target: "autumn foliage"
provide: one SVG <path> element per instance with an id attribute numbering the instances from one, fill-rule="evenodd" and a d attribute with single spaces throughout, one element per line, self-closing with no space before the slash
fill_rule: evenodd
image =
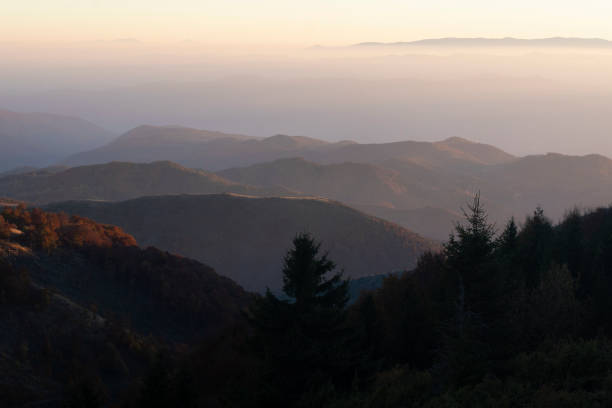
<path id="1" fill-rule="evenodd" d="M 48 251 L 58 247 L 70 247 L 74 248 L 89 247 L 137 246 L 137 242 L 132 236 L 124 232 L 119 227 L 99 224 L 86 218 L 75 216 L 71 216 L 61 213 L 49 213 L 36 208 L 29 210 L 24 205 L 13 208 L 5 208 L 2 212 L 0 223 L 0 237 L 3 236 L 3 226 L 5 231 L 9 223 L 14 225 L 17 229 L 23 232 L 23 236 L 19 238 L 20 242 L 31 247 Z"/>

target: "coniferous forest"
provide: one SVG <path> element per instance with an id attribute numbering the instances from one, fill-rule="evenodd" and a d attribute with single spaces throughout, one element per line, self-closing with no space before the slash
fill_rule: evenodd
<path id="1" fill-rule="evenodd" d="M 424 254 L 414 270 L 386 279 L 381 289 L 363 294 L 356 303 L 347 308 L 347 283 L 327 255 L 321 252 L 315 237 L 298 235 L 284 261 L 283 289 L 289 300 L 281 300 L 269 292 L 257 298 L 244 313 L 245 321 L 216 340 L 200 345 L 197 350 L 170 361 L 160 360 L 144 381 L 133 406 L 168 406 L 154 404 L 187 398 L 182 406 L 360 407 L 602 407 L 612 405 L 612 327 L 610 318 L 612 281 L 612 208 L 602 208 L 588 212 L 570 211 L 559 224 L 553 224 L 539 207 L 520 224 L 511 218 L 501 229 L 488 223 L 486 212 L 477 195 L 441 252 Z M 189 378 L 192 388 L 187 388 L 180 378 Z"/>

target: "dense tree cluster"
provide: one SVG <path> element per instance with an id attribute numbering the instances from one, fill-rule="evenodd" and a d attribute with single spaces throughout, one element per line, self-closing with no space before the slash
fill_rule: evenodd
<path id="1" fill-rule="evenodd" d="M 609 356 L 612 345 L 609 314 L 612 285 L 612 208 L 600 209 L 582 214 L 575 209 L 555 226 L 539 207 L 519 228 L 512 218 L 497 235 L 487 218 L 478 196 L 467 212 L 464 223 L 457 226 L 441 254 L 424 254 L 415 270 L 400 277 L 389 277 L 380 290 L 361 299 L 352 312 L 357 323 L 367 318 L 360 310 L 366 304 L 374 304 L 374 314 L 369 310 L 367 319 L 377 321 L 379 336 L 374 355 L 383 363 L 364 390 L 337 399 L 329 406 L 470 406 L 607 406 L 612 403 L 609 393 L 612 365 Z"/>
<path id="2" fill-rule="evenodd" d="M 425 253 L 414 270 L 399 276 L 389 276 L 380 290 L 364 294 L 355 305 L 345 308 L 346 283 L 333 272 L 333 262 L 318 253 L 318 245 L 308 236 L 298 236 L 285 261 L 284 287 L 288 302 L 267 293 L 252 305 L 248 325 L 189 356 L 189 376 L 218 384 L 211 388 L 199 382 L 197 401 L 226 406 L 366 407 L 541 407 L 610 406 L 612 399 L 609 390 L 612 383 L 612 329 L 608 313 L 612 305 L 612 208 L 584 212 L 572 211 L 555 226 L 539 207 L 519 227 L 513 218 L 498 232 L 489 222 L 478 195 L 440 253 Z M 214 380 L 210 368 L 220 375 Z"/>

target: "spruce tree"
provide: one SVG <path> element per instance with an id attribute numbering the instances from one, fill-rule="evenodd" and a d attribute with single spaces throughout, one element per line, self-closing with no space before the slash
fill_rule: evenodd
<path id="1" fill-rule="evenodd" d="M 488 222 L 486 212 L 480 201 L 480 193 L 477 193 L 466 211 L 464 211 L 465 221 L 456 225 L 455 229 L 444 249 L 448 271 L 457 285 L 455 313 L 443 327 L 441 335 L 442 345 L 437 366 L 442 370 L 441 375 L 451 384 L 461 384 L 482 375 L 488 370 L 491 353 L 501 334 L 500 319 L 503 313 L 502 297 L 504 282 L 495 263 L 495 255 L 496 243 L 494 226 Z M 468 378 L 468 372 L 476 377 Z"/>
<path id="2" fill-rule="evenodd" d="M 492 282 L 492 263 L 494 251 L 496 246 L 494 226 L 488 222 L 486 212 L 480 201 L 480 193 L 476 193 L 472 203 L 468 205 L 468 210 L 464 212 L 465 221 L 456 225 L 454 234 L 451 235 L 444 249 L 448 264 L 452 272 L 457 274 L 457 279 L 462 285 L 460 291 L 464 294 L 466 307 L 474 312 L 481 313 L 487 311 L 489 294 L 487 288 Z"/>
<path id="3" fill-rule="evenodd" d="M 324 254 L 320 254 L 320 244 L 315 241 L 310 234 L 303 233 L 296 236 L 293 242 L 293 247 L 285 256 L 283 270 L 283 290 L 288 299 L 281 300 L 269 291 L 256 301 L 250 312 L 250 319 L 255 329 L 254 344 L 263 359 L 266 370 L 263 379 L 267 388 L 262 387 L 262 399 L 257 403 L 287 406 L 306 397 L 309 390 L 332 387 L 345 376 L 344 345 L 347 338 L 343 325 L 348 294 L 348 281 L 343 279 L 342 273 L 334 273 L 336 265 Z"/>
<path id="4" fill-rule="evenodd" d="M 512 257 L 517 249 L 518 233 L 518 228 L 515 221 L 514 217 L 511 217 L 507 223 L 503 231 L 500 235 L 497 240 L 497 249 L 501 257 Z"/>

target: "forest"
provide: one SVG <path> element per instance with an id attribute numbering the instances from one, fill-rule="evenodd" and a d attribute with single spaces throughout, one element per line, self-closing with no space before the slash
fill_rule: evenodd
<path id="1" fill-rule="evenodd" d="M 191 285 L 183 283 L 186 297 L 167 295 L 169 285 L 182 285 L 173 276 L 172 268 L 184 261 L 159 260 L 169 256 L 138 249 L 134 240 L 116 227 L 102 226 L 86 219 L 21 208 L 5 209 L 0 220 L 0 234 L 5 240 L 16 227 L 26 232 L 16 240 L 45 254 L 77 247 L 81 256 L 105 267 L 88 273 L 132 283 L 131 297 L 150 292 L 158 306 L 145 310 L 145 315 L 156 315 L 149 337 L 139 336 L 139 315 L 135 314 L 130 342 L 124 338 L 128 332 L 116 318 L 105 342 L 96 339 L 96 349 L 110 349 L 102 360 L 89 356 L 87 361 L 101 367 L 90 376 L 63 389 L 61 406 L 180 407 L 601 407 L 612 405 L 612 323 L 608 315 L 612 302 L 612 208 L 568 212 L 560 222 L 554 224 L 539 207 L 521 223 L 512 219 L 499 228 L 491 224 L 478 194 L 440 251 L 424 253 L 413 270 L 387 277 L 379 290 L 363 291 L 357 302 L 348 306 L 349 282 L 315 237 L 306 232 L 296 235 L 283 263 L 283 297 L 273 293 L 241 295 L 233 314 L 217 321 L 214 335 L 196 336 L 207 319 L 220 311 L 198 300 L 197 288 L 213 288 L 214 280 L 197 287 L 197 270 L 188 273 Z M 49 292 L 30 285 L 28 272 L 18 268 L 32 265 L 7 261 L 3 266 L 1 307 L 27 307 L 39 310 L 49 304 Z M 53 351 L 52 340 L 47 346 L 45 364 L 67 374 L 68 359 Z M 121 385 L 115 381 L 116 371 L 123 371 Z M 176 335 L 172 320 L 180 327 L 182 336 Z M 104 306 L 94 311 L 104 316 Z M 127 374 L 129 364 L 137 367 Z"/>
<path id="2" fill-rule="evenodd" d="M 145 380 L 139 394 L 150 402 L 126 406 L 166 406 L 180 400 L 183 406 L 358 407 L 601 407 L 612 405 L 612 325 L 608 314 L 612 303 L 612 208 L 604 208 L 583 212 L 570 210 L 560 223 L 554 224 L 539 207 L 519 225 L 512 218 L 499 231 L 487 221 L 486 212 L 477 195 L 441 252 L 424 254 L 413 271 L 387 278 L 382 288 L 362 295 L 358 302 L 347 309 L 347 282 L 309 234 L 297 236 L 284 262 L 283 289 L 289 300 L 281 300 L 269 292 L 258 298 L 245 313 L 245 323 L 216 341 L 200 345 L 196 351 L 156 367 Z M 179 375 L 193 380 L 191 391 L 171 386 Z"/>

